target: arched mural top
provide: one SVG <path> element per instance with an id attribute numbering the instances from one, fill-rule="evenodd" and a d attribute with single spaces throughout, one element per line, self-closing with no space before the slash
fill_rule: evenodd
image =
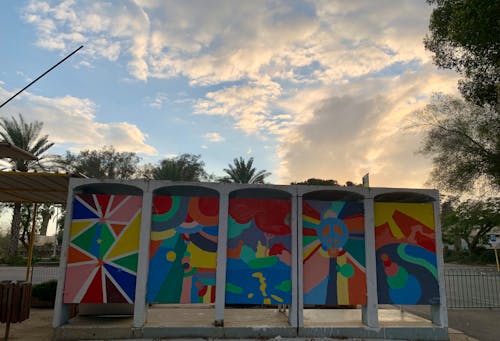
<path id="1" fill-rule="evenodd" d="M 104 183 L 93 183 L 76 186 L 72 191 L 76 194 L 99 194 L 122 195 L 126 195 L 143 196 L 143 191 L 139 188 L 131 185 L 120 183 L 111 183 L 108 182 Z"/>
<path id="2" fill-rule="evenodd" d="M 379 194 L 374 197 L 374 202 L 383 202 L 404 203 L 427 203 L 434 202 L 436 199 L 430 195 L 422 193 L 407 191 L 399 191 L 397 192 L 391 192 Z"/>
<path id="3" fill-rule="evenodd" d="M 268 199 L 291 199 L 292 193 L 280 189 L 274 188 L 260 187 L 255 187 L 253 188 L 246 188 L 238 189 L 234 190 L 229 193 L 229 198 L 236 198 L 234 197 L 243 198 Z"/>
<path id="4" fill-rule="evenodd" d="M 195 197 L 219 197 L 219 192 L 215 189 L 203 186 L 191 185 L 167 185 L 162 187 L 157 188 L 152 192 L 156 195 L 184 196 Z"/>
<path id="5" fill-rule="evenodd" d="M 330 190 L 317 190 L 306 192 L 302 194 L 303 199 L 311 200 L 332 201 L 357 201 L 365 199 L 362 194 L 358 193 L 348 190 L 334 190 L 328 189 Z"/>

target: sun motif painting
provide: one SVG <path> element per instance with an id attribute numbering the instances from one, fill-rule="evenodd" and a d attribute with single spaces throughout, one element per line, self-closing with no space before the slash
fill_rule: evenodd
<path id="1" fill-rule="evenodd" d="M 64 303 L 134 303 L 138 255 L 140 225 L 141 217 L 142 197 L 136 196 L 97 194 L 78 194 L 74 197 L 72 209 L 72 216 L 64 291 Z"/>
<path id="2" fill-rule="evenodd" d="M 242 198 L 235 198 L 229 200 L 228 246 L 227 255 L 226 290 L 226 304 L 291 304 L 291 235 L 290 220 L 291 204 L 290 200 Z"/>
<path id="3" fill-rule="evenodd" d="M 215 303 L 216 260 L 218 239 L 218 227 L 219 201 L 217 197 L 199 197 L 154 195 L 153 200 L 153 210 L 151 232 L 149 273 L 147 291 L 147 302 L 152 303 Z"/>
<path id="4" fill-rule="evenodd" d="M 375 241 L 377 270 L 378 302 L 382 304 L 404 304 L 408 305 L 423 304 L 439 304 L 439 293 L 433 203 L 394 203 L 376 202 L 375 207 Z"/>
<path id="5" fill-rule="evenodd" d="M 364 237 L 364 215 L 362 202 L 303 200 L 303 278 L 304 304 L 327 305 L 342 305 L 365 304 L 366 300 L 365 242 Z"/>

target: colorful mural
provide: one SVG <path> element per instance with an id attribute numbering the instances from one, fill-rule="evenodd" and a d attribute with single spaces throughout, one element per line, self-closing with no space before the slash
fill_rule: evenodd
<path id="1" fill-rule="evenodd" d="M 303 274 L 304 304 L 329 305 L 343 305 L 366 304 L 366 288 L 364 218 L 363 202 L 303 200 Z"/>
<path id="2" fill-rule="evenodd" d="M 290 220 L 291 200 L 239 198 L 230 198 L 229 204 L 228 242 L 226 282 L 226 304 L 291 304 L 291 235 Z"/>
<path id="3" fill-rule="evenodd" d="M 73 208 L 64 292 L 64 303 L 134 303 L 135 293 L 142 201 L 142 197 L 138 196 L 95 194 L 76 194 L 73 201 Z"/>
<path id="4" fill-rule="evenodd" d="M 404 304 L 408 305 L 421 304 L 439 304 L 439 293 L 436 253 L 434 214 L 432 203 L 386 203 L 378 202 L 374 204 L 375 212 L 375 234 L 378 294 L 378 303 L 383 304 Z"/>
<path id="5" fill-rule="evenodd" d="M 218 236 L 219 199 L 215 197 L 158 196 L 153 196 L 153 210 L 151 231 L 149 272 L 147 292 L 147 303 L 215 303 L 216 263 L 216 256 Z"/>

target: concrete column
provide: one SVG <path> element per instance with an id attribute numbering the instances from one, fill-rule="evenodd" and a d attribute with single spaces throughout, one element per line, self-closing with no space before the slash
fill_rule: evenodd
<path id="1" fill-rule="evenodd" d="M 297 263 L 297 274 L 296 278 L 297 286 L 298 305 L 297 310 L 298 315 L 297 322 L 299 328 L 304 326 L 303 312 L 304 308 L 303 281 L 303 234 L 302 205 L 302 195 L 298 194 L 295 201 L 297 202 L 296 207 L 297 232 L 297 243 L 296 241 L 297 249 L 296 257 Z"/>
<path id="2" fill-rule="evenodd" d="M 437 193 L 436 199 L 433 203 L 434 219 L 435 228 L 436 248 L 437 267 L 438 273 L 438 278 L 440 302 L 438 305 L 431 305 L 431 318 L 433 323 L 440 326 L 444 328 L 448 328 L 448 319 L 446 299 L 445 281 L 444 272 L 444 267 L 443 248 L 441 227 L 440 220 L 440 205 L 439 196 Z"/>
<path id="3" fill-rule="evenodd" d="M 225 295 L 226 277 L 227 252 L 228 231 L 229 201 L 229 191 L 227 185 L 222 185 L 219 194 L 219 218 L 218 237 L 217 254 L 216 277 L 216 290 L 215 313 L 215 326 L 224 326 Z"/>
<path id="4" fill-rule="evenodd" d="M 301 230 L 298 224 L 299 221 L 298 216 L 298 204 L 297 195 L 295 192 L 291 197 L 291 212 L 290 216 L 291 238 L 291 254 L 292 262 L 291 266 L 292 296 L 292 301 L 289 310 L 289 324 L 294 327 L 298 327 L 299 299 L 302 295 L 301 277 L 299 277 L 299 266 L 302 262 L 300 261 L 302 252 L 301 244 L 297 243 L 301 234 Z"/>
<path id="5" fill-rule="evenodd" d="M 375 229 L 374 214 L 374 200 L 372 195 L 364 197 L 364 217 L 365 239 L 366 274 L 367 288 L 367 305 L 362 307 L 362 320 L 365 325 L 371 328 L 379 328 L 378 313 L 377 279 L 376 272 L 376 265 L 375 234 L 374 227 Z"/>
<path id="6" fill-rule="evenodd" d="M 138 328 L 143 327 L 146 321 L 147 312 L 146 297 L 148 273 L 149 273 L 149 249 L 151 228 L 152 206 L 153 194 L 148 183 L 143 190 L 141 217 L 141 227 L 139 237 L 139 246 L 138 263 L 136 281 L 136 286 L 134 308 L 133 328 Z"/>
<path id="7" fill-rule="evenodd" d="M 70 179 L 68 187 L 67 206 L 63 235 L 63 239 L 61 247 L 60 263 L 59 268 L 58 281 L 54 308 L 53 323 L 53 327 L 56 328 L 66 323 L 69 319 L 70 312 L 69 308 L 69 304 L 64 304 L 63 300 L 63 296 L 67 263 L 68 251 L 70 240 L 70 233 L 73 208 L 73 197 L 74 193 L 73 190 L 75 186 L 74 179 Z"/>

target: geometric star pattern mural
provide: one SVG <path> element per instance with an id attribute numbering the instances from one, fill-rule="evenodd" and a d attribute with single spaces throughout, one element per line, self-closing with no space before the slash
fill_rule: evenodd
<path id="1" fill-rule="evenodd" d="M 73 201 L 73 207 L 64 292 L 64 303 L 134 303 L 136 283 L 141 216 L 142 196 L 99 194 L 76 194 Z"/>

